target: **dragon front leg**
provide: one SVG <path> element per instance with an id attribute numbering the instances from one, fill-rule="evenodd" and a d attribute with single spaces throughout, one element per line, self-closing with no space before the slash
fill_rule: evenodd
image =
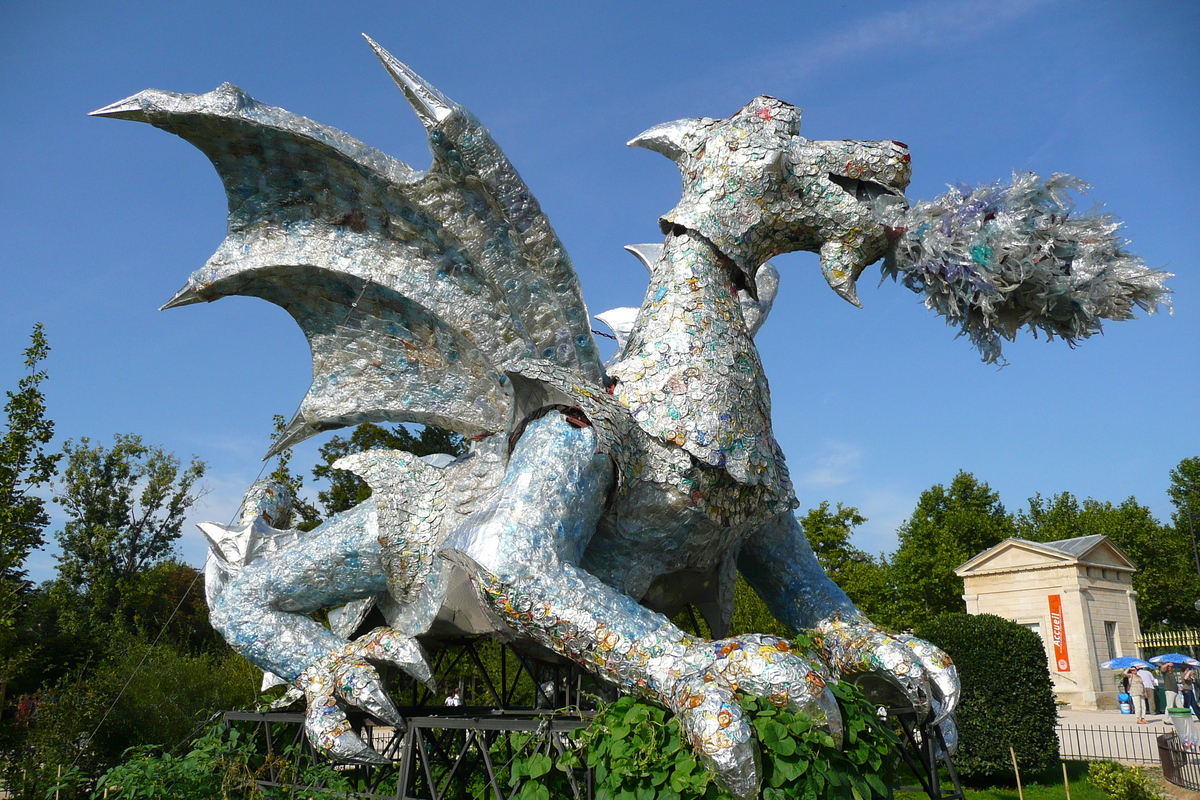
<path id="1" fill-rule="evenodd" d="M 333 517 L 309 535 L 302 535 L 269 557 L 249 563 L 231 578 L 211 605 L 210 620 L 235 650 L 260 667 L 282 677 L 304 692 L 307 701 L 306 732 L 316 748 L 340 760 L 373 763 L 389 763 L 350 729 L 342 704 L 356 705 L 388 723 L 402 728 L 404 720 L 383 690 L 377 671 L 367 660 L 388 662 L 427 682 L 431 677 L 424 654 L 415 640 L 382 627 L 353 642 L 346 641 L 306 614 L 387 591 L 375 508 L 370 499 L 352 510 Z"/>
<path id="2" fill-rule="evenodd" d="M 961 692 L 956 670 L 948 656 L 930 643 L 907 635 L 889 635 L 871 622 L 824 572 L 795 517 L 789 512 L 764 526 L 745 542 L 739 556 L 739 570 L 780 621 L 797 630 L 810 629 L 820 637 L 822 655 L 842 676 L 860 685 L 872 700 L 884 704 L 907 702 L 922 715 L 933 709 L 935 722 L 943 725 L 948 741 L 954 738 L 952 716 Z"/>
<path id="3" fill-rule="evenodd" d="M 698 753 L 722 784 L 741 799 L 758 796 L 759 775 L 751 729 L 737 701 L 737 692 L 753 693 L 806 713 L 837 736 L 842 724 L 836 702 L 820 674 L 782 638 L 754 635 L 712 642 L 687 635 L 662 615 L 648 609 L 575 565 L 601 517 L 614 477 L 610 458 L 596 452 L 596 437 L 592 428 L 572 426 L 560 413 L 553 412 L 529 424 L 511 456 L 506 476 L 489 506 L 450 536 L 441 553 L 467 570 L 483 603 L 512 627 L 623 688 L 665 706 L 677 716 Z"/>

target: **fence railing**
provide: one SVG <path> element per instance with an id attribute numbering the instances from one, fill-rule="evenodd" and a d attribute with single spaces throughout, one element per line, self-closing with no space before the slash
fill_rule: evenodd
<path id="1" fill-rule="evenodd" d="M 1089 761 L 1096 760 L 1111 760 L 1128 763 L 1147 764 L 1159 764 L 1157 731 L 1118 726 L 1061 724 L 1055 727 L 1059 742 L 1060 756 L 1063 760 Z"/>
<path id="2" fill-rule="evenodd" d="M 1200 630 L 1177 630 L 1175 631 L 1168 631 L 1145 633 L 1135 642 L 1136 647 L 1144 649 L 1150 648 L 1171 649 L 1193 646 L 1200 646 Z"/>

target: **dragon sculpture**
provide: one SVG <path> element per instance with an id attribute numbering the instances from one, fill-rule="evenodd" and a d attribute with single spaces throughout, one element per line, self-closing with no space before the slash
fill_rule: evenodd
<path id="1" fill-rule="evenodd" d="M 392 450 L 357 453 L 337 463 L 368 481 L 373 497 L 308 533 L 286 530 L 289 499 L 280 485 L 258 483 L 247 492 L 241 525 L 202 525 L 212 544 L 207 587 L 212 622 L 236 650 L 306 695 L 306 729 L 315 746 L 338 759 L 377 763 L 383 758 L 354 734 L 342 709 L 355 704 L 394 726 L 404 725 L 370 661 L 390 663 L 427 682 L 432 676 L 417 637 L 494 631 L 542 646 L 673 712 L 718 780 L 741 799 L 759 793 L 756 749 L 736 695 L 749 692 L 804 712 L 838 738 L 842 720 L 827 681 L 852 678 L 882 703 L 903 699 L 951 731 L 959 689 L 954 665 L 936 646 L 874 626 L 823 572 L 792 512 L 798 506 L 772 426 L 768 385 L 752 338 L 769 312 L 780 276 L 767 259 L 792 250 L 815 251 L 831 288 L 857 306 L 855 282 L 864 267 L 882 258 L 884 273 L 925 294 L 927 305 L 957 323 L 991 363 L 1020 326 L 1075 341 L 1099 330 L 1100 319 L 1128 319 L 1135 304 L 1152 312 L 1165 295 L 1164 277 L 1126 252 L 1108 215 L 1074 215 L 1065 190 L 1081 186 L 1068 176 L 1015 175 L 1012 184 L 953 190 L 932 203 L 908 204 L 909 148 L 895 141 L 811 141 L 799 136 L 800 110 L 775 98 L 758 96 L 728 119 L 688 119 L 657 126 L 629 142 L 671 157 L 683 175 L 682 200 L 660 220 L 665 243 L 631 247 L 651 273 L 643 306 L 601 314 L 619 336 L 619 352 L 606 366 L 599 357 L 579 283 L 562 244 L 514 168 L 479 121 L 367 39 L 427 129 L 434 164 L 422 173 L 334 129 L 256 101 L 229 83 L 201 96 L 148 90 L 92 113 L 148 123 L 189 140 L 213 161 L 229 197 L 228 237 L 165 308 L 247 294 L 281 305 L 297 320 L 312 347 L 314 382 L 271 454 L 320 432 L 367 421 L 430 424 L 457 431 L 473 443 L 464 457 L 423 459 Z M 786 625 L 815 633 L 816 652 L 766 634 L 727 637 L 739 571 Z M 675 627 L 668 617 L 689 602 L 703 613 L 717 640 L 705 640 Z M 389 625 L 349 639 L 371 605 L 379 607 Z M 334 607 L 332 631 L 307 614 Z"/>

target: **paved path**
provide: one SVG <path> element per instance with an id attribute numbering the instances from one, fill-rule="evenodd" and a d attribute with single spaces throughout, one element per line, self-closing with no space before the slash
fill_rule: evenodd
<path id="1" fill-rule="evenodd" d="M 1147 716 L 1147 724 L 1138 724 L 1135 716 L 1122 714 L 1116 711 L 1095 711 L 1060 708 L 1058 733 L 1062 758 L 1069 760 L 1090 760 L 1106 758 L 1128 763 L 1157 764 L 1159 760 L 1156 736 L 1175 730 L 1166 714 Z"/>
<path id="2" fill-rule="evenodd" d="M 1059 717 L 1060 724 L 1098 726 L 1113 726 L 1130 727 L 1136 729 L 1151 729 L 1158 733 L 1163 733 L 1171 724 L 1166 714 L 1146 716 L 1149 724 L 1140 726 L 1136 721 L 1136 716 L 1132 714 L 1122 714 L 1117 711 L 1104 711 L 1078 710 L 1060 706 Z"/>

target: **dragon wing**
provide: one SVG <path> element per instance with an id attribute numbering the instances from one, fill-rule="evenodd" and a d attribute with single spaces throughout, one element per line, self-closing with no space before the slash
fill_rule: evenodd
<path id="1" fill-rule="evenodd" d="M 229 204 L 228 235 L 217 251 L 164 308 L 241 295 L 261 297 L 286 309 L 303 329 L 313 354 L 313 382 L 296 415 L 268 456 L 319 432 L 366 421 L 430 423 L 472 436 L 504 430 L 509 420 L 503 373 L 524 358 L 546 359 L 600 384 L 603 372 L 577 276 L 563 246 L 525 184 L 481 123 L 367 38 L 428 131 L 434 164 L 421 173 L 337 130 L 256 101 L 230 83 L 201 96 L 147 90 L 91 114 L 146 122 L 186 139 L 210 157 L 224 184 Z"/>

